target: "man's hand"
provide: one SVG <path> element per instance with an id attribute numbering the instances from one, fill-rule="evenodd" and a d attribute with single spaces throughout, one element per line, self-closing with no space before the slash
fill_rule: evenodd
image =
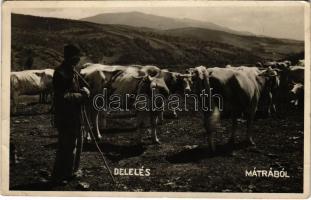
<path id="1" fill-rule="evenodd" d="M 88 88 L 84 87 L 81 89 L 81 91 L 82 95 L 86 96 L 88 99 L 90 96 L 90 90 Z"/>

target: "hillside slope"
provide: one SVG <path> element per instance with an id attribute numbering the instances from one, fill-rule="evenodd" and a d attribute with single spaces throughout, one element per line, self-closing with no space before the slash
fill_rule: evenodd
<path id="1" fill-rule="evenodd" d="M 16 14 L 12 14 L 12 70 L 19 70 L 24 69 L 25 60 L 30 56 L 26 53 L 32 50 L 33 64 L 33 68 L 53 68 L 60 64 L 62 57 L 63 45 L 72 42 L 77 43 L 82 49 L 88 58 L 86 60 L 93 62 L 99 62 L 109 64 L 153 64 L 166 68 L 183 69 L 186 67 L 192 67 L 196 65 L 206 65 L 210 66 L 232 64 L 249 64 L 254 63 L 263 59 L 258 52 L 251 51 L 224 43 L 199 39 L 195 37 L 187 37 L 175 35 L 175 33 L 167 33 L 157 30 L 119 25 L 103 25 L 81 21 L 51 18 L 29 16 Z M 275 52 L 273 56 L 280 59 L 285 57 L 283 53 Z M 291 44 L 287 47 L 291 50 Z"/>
<path id="2" fill-rule="evenodd" d="M 269 59 L 278 59 L 279 55 L 278 54 L 285 56 L 292 53 L 297 53 L 303 51 L 304 46 L 302 41 L 291 40 L 285 39 L 279 39 L 264 37 L 248 36 L 244 36 L 235 34 L 231 34 L 226 32 L 221 31 L 198 28 L 189 27 L 185 28 L 174 29 L 163 31 L 167 34 L 173 36 L 189 38 L 194 38 L 199 40 L 208 41 L 215 41 L 232 45 L 252 52 L 256 52 L 261 57 Z"/>

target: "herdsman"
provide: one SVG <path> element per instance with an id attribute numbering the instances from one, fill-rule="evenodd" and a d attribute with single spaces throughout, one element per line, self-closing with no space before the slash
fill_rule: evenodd
<path id="1" fill-rule="evenodd" d="M 82 85 L 79 81 L 79 77 L 74 67 L 79 63 L 81 54 L 79 48 L 75 45 L 70 44 L 64 46 L 64 60 L 60 66 L 55 71 L 53 78 L 55 111 L 54 120 L 55 126 L 58 131 L 58 146 L 55 163 L 52 175 L 52 180 L 56 182 L 64 183 L 75 177 L 79 171 L 80 156 L 82 151 L 83 137 L 81 126 L 82 121 L 81 120 L 82 116 L 81 109 L 82 104 L 89 98 L 90 92 L 86 87 L 81 87 Z"/>

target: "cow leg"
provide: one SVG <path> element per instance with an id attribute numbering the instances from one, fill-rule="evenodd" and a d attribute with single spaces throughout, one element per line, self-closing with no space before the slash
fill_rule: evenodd
<path id="1" fill-rule="evenodd" d="M 42 103 L 42 92 L 40 92 L 39 97 L 39 103 Z"/>
<path id="2" fill-rule="evenodd" d="M 14 93 L 13 92 L 12 104 L 13 108 L 11 109 L 13 109 L 13 113 L 16 114 L 17 110 L 18 100 L 18 94 Z"/>
<path id="3" fill-rule="evenodd" d="M 151 132 L 153 140 L 154 143 L 159 144 L 160 144 L 160 142 L 157 136 L 157 121 L 158 117 L 153 113 L 152 115 L 151 113 Z"/>
<path id="4" fill-rule="evenodd" d="M 45 92 L 43 92 L 40 94 L 41 98 L 40 103 L 43 103 L 41 104 L 45 103 L 44 98 L 45 100 Z"/>
<path id="5" fill-rule="evenodd" d="M 143 144 L 143 138 L 145 134 L 144 125 L 144 123 L 145 117 L 143 113 L 138 111 L 136 114 L 137 123 L 137 127 L 139 135 L 139 144 Z"/>
<path id="6" fill-rule="evenodd" d="M 45 103 L 49 103 L 48 102 L 49 93 L 47 91 L 45 94 L 45 100 L 44 98 L 45 102 Z"/>
<path id="7" fill-rule="evenodd" d="M 51 98 L 50 93 L 51 92 L 47 92 L 46 95 L 46 101 L 48 104 L 49 100 L 49 95 Z"/>
<path id="8" fill-rule="evenodd" d="M 248 143 L 252 145 L 255 145 L 255 142 L 253 140 L 252 125 L 254 117 L 255 116 L 251 114 L 247 119 L 247 131 Z"/>
<path id="9" fill-rule="evenodd" d="M 237 126 L 237 119 L 234 115 L 234 117 L 232 117 L 232 123 L 231 136 L 229 142 L 230 145 L 234 145 L 235 141 L 236 130 Z"/>
<path id="10" fill-rule="evenodd" d="M 159 144 L 160 144 L 159 140 L 157 136 L 157 124 L 158 116 L 156 113 L 142 112 L 137 112 L 137 125 L 138 131 L 140 135 L 140 143 L 143 143 L 143 137 L 145 134 L 145 125 L 146 125 L 150 124 L 150 128 L 147 129 L 150 134 L 151 132 L 153 142 Z"/>
<path id="11" fill-rule="evenodd" d="M 86 131 L 89 129 L 87 127 L 86 129 L 83 125 L 82 128 L 82 133 L 83 141 L 86 141 L 87 143 L 91 143 L 91 140 L 90 131 Z"/>
<path id="12" fill-rule="evenodd" d="M 209 116 L 206 116 L 205 114 L 204 119 L 204 126 L 206 131 L 205 136 L 205 140 L 207 136 L 208 138 L 208 140 L 209 146 L 212 152 L 215 152 L 216 148 L 215 149 L 214 136 L 214 131 L 212 127 L 210 125 L 210 121 Z"/>
<path id="13" fill-rule="evenodd" d="M 47 91 L 46 93 L 45 91 L 43 94 L 43 103 L 47 103 L 48 95 Z"/>
<path id="14" fill-rule="evenodd" d="M 45 103 L 45 92 L 41 92 L 40 94 L 40 98 L 39 102 L 42 104 Z"/>
<path id="15" fill-rule="evenodd" d="M 164 111 L 161 111 L 159 115 L 159 116 L 158 120 L 159 118 L 158 123 L 160 125 L 162 125 L 164 120 Z"/>
<path id="16" fill-rule="evenodd" d="M 276 106 L 273 102 L 272 107 L 272 113 L 275 115 L 277 112 Z"/>
<path id="17" fill-rule="evenodd" d="M 178 117 L 176 110 L 174 110 L 173 113 L 175 119 L 179 118 Z"/>
<path id="18" fill-rule="evenodd" d="M 91 127 L 88 128 L 92 129 L 88 131 L 92 131 L 95 140 L 96 139 L 101 140 L 102 138 L 102 136 L 100 132 L 99 123 L 99 111 L 95 110 L 92 105 L 93 104 L 87 104 L 86 107 L 86 114 L 88 118 L 89 124 Z M 91 136 L 90 135 L 89 132 L 87 137 Z"/>
<path id="19" fill-rule="evenodd" d="M 48 113 L 53 113 L 55 109 L 54 105 L 54 101 L 51 93 L 51 101 L 50 105 L 51 105 L 49 110 Z"/>
<path id="20" fill-rule="evenodd" d="M 212 152 L 213 150 L 213 153 L 216 149 L 214 141 L 214 135 L 216 131 L 220 121 L 220 113 L 218 107 L 214 107 L 213 110 L 213 111 L 204 112 L 204 116 L 203 120 L 205 129 L 206 131 L 206 135 L 209 136 L 208 139 L 209 145 Z"/>
<path id="21" fill-rule="evenodd" d="M 16 98 L 14 95 L 11 99 L 12 109 L 11 113 L 14 114 L 16 113 L 17 107 L 16 109 L 17 105 L 16 102 Z"/>
<path id="22" fill-rule="evenodd" d="M 91 143 L 92 139 L 91 138 L 90 132 L 88 131 L 86 131 L 84 137 L 86 139 L 87 143 Z"/>
<path id="23" fill-rule="evenodd" d="M 45 98 L 46 100 L 46 93 L 44 91 L 42 94 L 42 98 L 41 103 L 46 103 Z"/>
<path id="24" fill-rule="evenodd" d="M 106 129 L 107 127 L 107 114 L 108 116 L 109 112 L 104 112 L 99 116 L 101 116 L 101 120 L 102 120 L 101 124 L 103 129 Z"/>
<path id="25" fill-rule="evenodd" d="M 93 128 L 89 126 L 91 122 L 89 119 L 90 118 L 86 115 L 89 114 L 85 111 L 88 109 L 83 109 L 83 108 L 81 109 L 82 115 L 82 120 L 81 122 L 85 125 L 82 125 L 83 140 L 87 142 L 88 143 L 92 142 L 91 141 L 90 129 Z M 54 109 L 54 103 L 52 100 L 51 111 L 55 110 Z M 87 116 L 88 119 L 86 119 Z M 87 121 L 88 120 L 88 123 Z"/>

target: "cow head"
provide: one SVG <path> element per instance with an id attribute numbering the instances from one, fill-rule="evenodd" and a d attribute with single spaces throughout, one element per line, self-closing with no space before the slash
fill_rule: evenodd
<path id="1" fill-rule="evenodd" d="M 191 74 L 178 74 L 180 73 L 176 74 L 177 78 L 176 77 L 177 81 L 177 85 L 180 86 L 181 86 L 183 92 L 184 91 L 185 93 L 189 93 L 191 92 L 192 78 Z"/>
<path id="2" fill-rule="evenodd" d="M 80 72 L 82 72 L 81 75 L 85 80 L 88 84 L 89 86 L 90 91 L 91 89 L 91 94 L 92 96 L 103 92 L 103 88 L 107 87 L 106 86 L 107 80 L 104 72 L 103 71 L 94 69 L 93 71 L 90 71 L 86 73 L 83 73 L 83 71 Z"/>
<path id="3" fill-rule="evenodd" d="M 284 61 L 286 62 L 281 62 L 277 63 L 277 67 L 276 68 L 281 70 L 284 71 L 289 71 L 290 64 L 288 63 L 291 61 Z"/>
<path id="4" fill-rule="evenodd" d="M 164 78 L 164 80 L 171 93 L 187 93 L 191 91 L 191 90 L 190 86 L 192 81 L 191 78 L 191 74 L 183 74 L 174 72 L 170 72 L 167 70 L 161 70 L 161 73 Z"/>
<path id="5" fill-rule="evenodd" d="M 262 111 L 265 117 L 266 116 L 270 116 L 272 110 L 271 110 L 273 106 L 272 104 L 273 100 L 276 90 L 278 90 L 280 81 L 279 80 L 278 74 L 276 70 L 271 68 L 271 67 L 266 68 L 268 69 L 263 70 L 258 74 L 257 79 L 259 82 L 261 86 L 260 100 L 259 101 L 261 105 L 264 109 Z"/>
<path id="6" fill-rule="evenodd" d="M 290 100 L 292 101 L 290 101 L 294 106 L 298 106 L 299 105 L 299 101 L 303 99 L 304 93 L 304 85 L 300 83 L 297 83 L 293 82 L 292 89 L 290 91 Z"/>
<path id="7" fill-rule="evenodd" d="M 287 60 L 283 62 L 286 64 L 287 64 L 288 67 L 292 65 L 292 62 Z"/>
<path id="8" fill-rule="evenodd" d="M 197 67 L 192 70 L 191 69 L 192 85 L 192 91 L 195 93 L 200 93 L 202 90 L 207 89 L 209 90 L 209 73 L 205 67 L 204 66 L 201 66 Z"/>
<path id="9" fill-rule="evenodd" d="M 154 100 L 156 101 L 152 103 L 155 105 L 157 105 L 157 107 L 161 107 L 169 94 L 169 90 L 165 83 L 164 78 L 160 76 L 154 77 L 149 76 L 151 75 L 147 75 L 141 80 L 138 86 L 137 94 L 141 95 L 145 95 L 147 96 L 149 100 Z M 152 94 L 155 98 L 155 96 L 160 97 L 158 98 L 152 99 Z"/>
<path id="10" fill-rule="evenodd" d="M 259 61 L 257 62 L 256 62 L 255 66 L 260 68 L 264 67 L 262 63 Z"/>
<path id="11" fill-rule="evenodd" d="M 160 75 L 159 75 L 155 77 L 152 77 L 148 76 L 148 78 L 150 82 L 150 88 L 154 90 L 158 93 L 163 95 L 167 97 L 169 94 L 169 90 L 164 80 L 164 77 Z"/>
<path id="12" fill-rule="evenodd" d="M 138 93 L 152 94 L 151 93 L 152 89 L 155 93 L 161 94 L 165 96 L 168 96 L 169 94 L 169 90 L 164 80 L 164 77 L 160 75 L 153 77 L 149 75 L 144 75 L 146 76 L 139 76 L 142 77 L 141 80 L 141 81 L 138 87 Z M 139 77 L 134 77 L 137 78 Z"/>
<path id="13" fill-rule="evenodd" d="M 258 75 L 258 76 L 265 77 L 274 77 L 278 75 L 277 70 L 275 69 L 271 69 L 273 68 L 269 67 L 266 69 L 261 71 Z"/>
<path id="14" fill-rule="evenodd" d="M 161 71 L 158 67 L 150 65 L 146 65 L 148 66 L 141 66 L 141 67 L 140 71 L 143 72 L 148 75 L 152 77 L 156 77 L 156 76 L 160 75 Z"/>
<path id="15" fill-rule="evenodd" d="M 305 62 L 302 58 L 302 60 L 299 60 L 297 64 L 299 66 L 303 66 L 304 68 L 305 64 Z"/>
<path id="16" fill-rule="evenodd" d="M 44 87 L 45 90 L 49 90 L 50 88 L 50 91 L 53 87 L 53 77 L 45 72 L 43 72 L 39 74 L 36 74 L 40 76 L 40 85 Z"/>

